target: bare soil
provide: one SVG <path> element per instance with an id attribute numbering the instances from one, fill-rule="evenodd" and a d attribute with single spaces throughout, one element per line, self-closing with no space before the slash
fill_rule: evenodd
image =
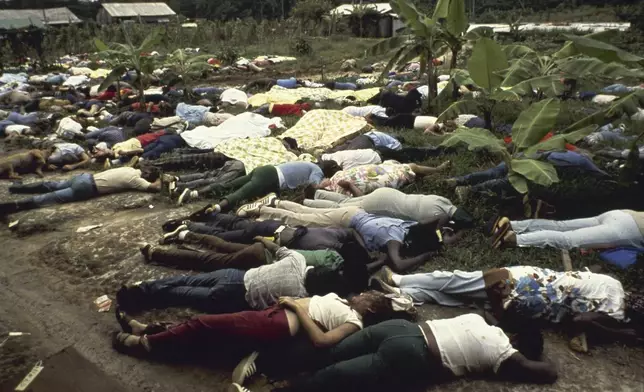
<path id="1" fill-rule="evenodd" d="M 176 274 L 174 270 L 144 264 L 136 244 L 141 241 L 156 242 L 162 234 L 161 223 L 185 215 L 197 206 L 175 208 L 161 195 L 123 193 L 83 202 L 41 209 L 12 215 L 12 220 L 19 219 L 18 227 L 11 232 L 4 224 L 0 229 L 0 343 L 9 331 L 28 332 L 32 335 L 12 338 L 0 349 L 0 392 L 12 390 L 39 359 L 44 361 L 47 379 L 75 380 L 73 391 L 101 391 L 86 385 L 101 385 L 109 390 L 170 392 L 227 390 L 233 358 L 216 368 L 212 364 L 198 365 L 165 364 L 131 358 L 114 352 L 110 345 L 110 333 L 118 328 L 112 313 L 98 313 L 91 303 L 100 295 L 107 294 L 114 298 L 114 293 L 122 284 Z M 573 354 L 562 336 L 549 332 L 546 337 L 546 356 L 558 366 L 560 377 L 556 385 L 546 387 L 521 385 L 481 380 L 463 380 L 427 389 L 437 391 L 644 391 L 644 351 L 640 348 L 626 348 L 618 345 L 594 346 L 589 355 Z M 425 306 L 421 311 L 424 319 L 455 316 L 468 310 Z M 16 198 L 6 192 L 10 182 L 4 180 L 0 185 L 0 200 L 5 201 Z M 252 391 L 269 391 L 271 386 L 259 378 L 252 387 Z M 43 385 L 34 384 L 33 391 L 58 391 L 53 386 L 56 381 Z M 170 320 L 187 314 L 162 312 L 155 315 Z M 103 226 L 82 234 L 76 232 L 77 228 L 97 224 Z M 64 365 L 65 360 L 81 365 Z"/>

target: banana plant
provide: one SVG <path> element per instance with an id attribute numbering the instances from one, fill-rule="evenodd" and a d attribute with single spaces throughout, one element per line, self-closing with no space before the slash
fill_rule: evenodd
<path id="1" fill-rule="evenodd" d="M 482 36 L 475 42 L 472 54 L 468 62 L 468 70 L 470 82 L 465 84 L 475 84 L 480 90 L 476 94 L 451 104 L 444 112 L 440 114 L 437 121 L 442 122 L 464 113 L 471 113 L 482 112 L 485 120 L 485 128 L 489 130 L 493 129 L 492 112 L 496 104 L 501 101 L 519 101 L 520 97 L 516 92 L 503 90 L 501 86 L 503 79 L 499 72 L 509 67 L 506 56 L 500 45 L 490 38 Z M 454 75 L 465 76 L 464 71 L 460 71 Z"/>
<path id="2" fill-rule="evenodd" d="M 207 61 L 213 55 L 204 54 L 202 55 L 192 56 L 183 49 L 177 49 L 167 57 L 164 66 L 170 69 L 182 79 L 184 84 L 184 97 L 189 98 L 189 90 L 187 86 L 203 72 L 211 68 Z"/>
<path id="3" fill-rule="evenodd" d="M 391 0 L 390 4 L 393 10 L 405 24 L 404 33 L 384 40 L 375 45 L 366 52 L 366 56 L 376 56 L 394 52 L 383 72 L 382 78 L 397 64 L 404 64 L 416 58 L 420 58 L 420 65 L 421 73 L 427 74 L 429 87 L 428 96 L 430 105 L 435 101 L 437 93 L 437 81 L 432 60 L 446 53 L 450 48 L 447 43 L 449 37 L 453 38 L 462 36 L 467 30 L 468 24 L 464 9 L 464 0 L 438 0 L 434 13 L 431 17 L 422 13 L 408 0 Z M 456 41 L 449 41 L 452 45 L 452 51 L 457 55 L 462 45 Z"/>
<path id="4" fill-rule="evenodd" d="M 156 62 L 154 57 L 149 54 L 159 42 L 161 37 L 161 31 L 155 28 L 143 41 L 139 46 L 134 46 L 126 29 L 123 30 L 126 42 L 125 44 L 114 42 L 106 44 L 101 40 L 97 38 L 93 39 L 98 52 L 99 57 L 104 58 L 108 63 L 113 65 L 113 69 L 101 84 L 98 90 L 104 90 L 112 84 L 119 81 L 124 73 L 132 69 L 136 74 L 136 80 L 139 98 L 142 108 L 145 103 L 144 93 L 145 87 L 144 81 L 142 76 L 152 74 L 155 68 Z"/>
<path id="5" fill-rule="evenodd" d="M 470 150 L 479 149 L 484 149 L 501 155 L 508 168 L 509 181 L 517 191 L 523 194 L 527 193 L 529 188 L 528 184 L 533 183 L 548 187 L 559 180 L 555 167 L 550 163 L 537 159 L 540 152 L 565 150 L 565 143 L 575 143 L 591 133 L 596 127 L 591 125 L 573 132 L 554 136 L 544 141 L 544 137 L 553 129 L 561 108 L 559 101 L 552 98 L 534 103 L 521 113 L 513 125 L 512 130 L 513 150 L 508 150 L 503 141 L 499 139 L 487 129 L 473 128 L 474 129 L 460 128 L 442 142 L 442 146 L 451 147 L 461 144 L 466 144 Z"/>
<path id="6" fill-rule="evenodd" d="M 643 78 L 644 74 L 641 70 L 634 69 L 642 59 L 638 56 L 632 55 L 602 41 L 615 33 L 613 32 L 599 32 L 580 37 L 567 35 L 568 42 L 557 52 L 551 56 L 542 55 L 527 46 L 519 45 L 505 45 L 502 50 L 511 61 L 511 65 L 501 73 L 504 77 L 501 87 L 523 95 L 531 95 L 536 94 L 538 98 L 545 96 L 552 97 L 561 95 L 564 91 L 563 78 L 570 78 L 595 87 L 604 82 L 626 77 Z"/>

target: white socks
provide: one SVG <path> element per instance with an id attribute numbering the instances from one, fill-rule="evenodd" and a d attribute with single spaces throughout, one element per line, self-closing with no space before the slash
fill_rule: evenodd
<path id="1" fill-rule="evenodd" d="M 395 273 L 393 273 L 392 276 L 392 280 L 395 285 L 399 287 L 401 282 L 401 280 L 403 276 Z"/>
<path id="2" fill-rule="evenodd" d="M 221 206 L 219 204 L 215 204 L 213 207 L 213 212 L 219 213 L 220 211 L 221 213 Z"/>
<path id="3" fill-rule="evenodd" d="M 178 233 L 178 239 L 183 241 L 188 233 L 189 233 L 189 230 L 184 230 Z"/>
<path id="4" fill-rule="evenodd" d="M 191 191 L 190 193 L 190 197 L 193 198 L 198 198 L 199 196 L 198 191 Z"/>

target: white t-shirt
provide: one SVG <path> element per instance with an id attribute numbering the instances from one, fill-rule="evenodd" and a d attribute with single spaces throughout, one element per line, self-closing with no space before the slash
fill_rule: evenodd
<path id="1" fill-rule="evenodd" d="M 361 149 L 359 150 L 352 150 L 340 151 L 329 154 L 323 154 L 321 157 L 322 160 L 332 160 L 336 162 L 345 170 L 355 167 L 370 164 L 378 164 L 382 162 L 380 156 L 376 151 L 369 149 Z"/>
<path id="2" fill-rule="evenodd" d="M 343 112 L 351 115 L 357 117 L 365 117 L 370 114 L 381 117 L 388 117 L 386 113 L 386 108 L 376 105 L 370 105 L 368 106 L 348 106 L 342 109 Z"/>
<path id="3" fill-rule="evenodd" d="M 429 321 L 426 322 L 435 337 L 443 364 L 457 376 L 463 376 L 469 373 L 497 372 L 502 363 L 518 351 L 512 347 L 508 338 L 500 328 L 488 325 L 480 315 L 474 314 L 467 314 L 455 318 Z"/>
<path id="4" fill-rule="evenodd" d="M 146 191 L 151 183 L 141 177 L 141 171 L 130 167 L 123 167 L 121 168 L 111 169 L 93 175 L 98 193 L 103 194 L 113 193 L 125 190 L 137 190 Z"/>
<path id="5" fill-rule="evenodd" d="M 358 313 L 349 306 L 347 301 L 341 298 L 336 293 L 330 293 L 324 296 L 314 296 L 310 299 L 308 312 L 310 317 L 324 327 L 328 332 L 346 323 L 350 323 L 355 325 L 362 329 L 363 325 L 361 317 Z"/>
<path id="6" fill-rule="evenodd" d="M 21 125 L 8 125 L 5 129 L 5 135 L 8 135 L 13 133 L 21 135 L 22 134 L 26 131 L 30 129 L 30 127 L 29 126 Z"/>
<path id="7" fill-rule="evenodd" d="M 619 98 L 620 97 L 613 95 L 599 94 L 594 97 L 593 97 L 592 101 L 593 103 L 602 104 L 607 104 Z"/>

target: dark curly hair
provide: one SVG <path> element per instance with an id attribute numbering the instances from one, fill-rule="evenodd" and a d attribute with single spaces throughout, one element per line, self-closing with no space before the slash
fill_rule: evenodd
<path id="1" fill-rule="evenodd" d="M 374 325 L 387 320 L 396 319 L 404 319 L 410 321 L 414 321 L 418 318 L 418 313 L 415 307 L 412 306 L 411 308 L 405 311 L 394 311 L 392 304 L 392 299 L 385 294 L 374 290 L 371 290 L 360 294 L 368 303 L 369 312 L 362 314 L 363 322 L 364 326 Z"/>

